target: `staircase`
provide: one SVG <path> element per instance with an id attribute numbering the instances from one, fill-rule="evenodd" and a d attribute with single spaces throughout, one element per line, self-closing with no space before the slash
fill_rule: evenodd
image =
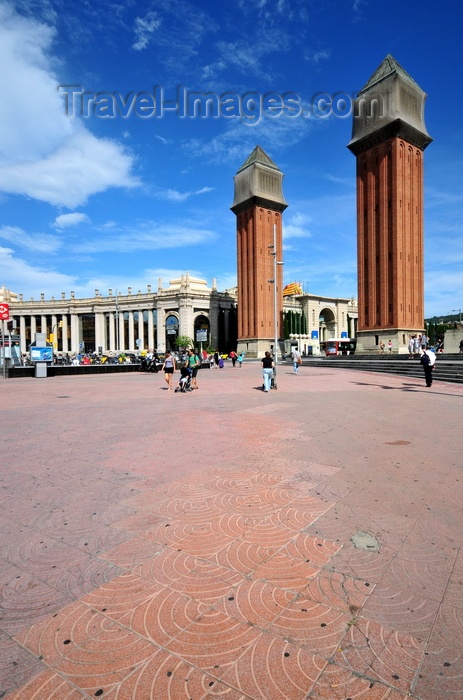
<path id="1" fill-rule="evenodd" d="M 350 356 L 337 356 L 303 357 L 302 362 L 303 367 L 321 367 L 325 369 L 329 367 L 373 372 L 385 374 L 386 373 L 424 379 L 424 372 L 417 356 L 410 360 L 407 355 L 354 355 Z M 433 372 L 433 380 L 454 383 L 463 383 L 463 355 L 457 354 L 444 354 L 437 355 L 436 366 Z M 286 360 L 285 364 L 292 365 L 291 360 Z"/>

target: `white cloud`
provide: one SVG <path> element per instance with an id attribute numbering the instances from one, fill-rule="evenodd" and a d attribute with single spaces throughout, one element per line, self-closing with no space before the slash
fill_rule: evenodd
<path id="1" fill-rule="evenodd" d="M 31 251 L 46 253 L 54 253 L 62 246 L 60 239 L 55 236 L 38 233 L 28 233 L 19 227 L 7 226 L 0 227 L 0 239 L 9 242 L 18 248 L 22 248 Z"/>
<path id="2" fill-rule="evenodd" d="M 156 193 L 158 197 L 170 201 L 181 202 L 185 201 L 193 196 L 199 195 L 213 191 L 216 188 L 208 187 L 204 187 L 200 189 L 195 191 L 180 192 L 173 189 L 160 190 Z"/>
<path id="3" fill-rule="evenodd" d="M 312 220 L 310 216 L 299 212 L 296 212 L 288 217 L 287 221 L 283 225 L 283 239 L 285 242 L 289 239 L 294 238 L 308 238 L 313 236 L 308 227 Z"/>
<path id="4" fill-rule="evenodd" d="M 216 162 L 241 163 L 248 157 L 258 142 L 271 158 L 271 152 L 284 150 L 304 139 L 314 123 L 313 119 L 300 116 L 289 117 L 282 114 L 275 117 L 264 116 L 256 124 L 236 118 L 230 120 L 222 133 L 215 137 L 207 140 L 192 139 L 184 141 L 183 148 L 189 155 L 209 159 Z"/>
<path id="5" fill-rule="evenodd" d="M 110 234 L 106 235 L 101 235 L 89 241 L 82 241 L 68 246 L 71 253 L 95 253 L 107 251 L 118 253 L 151 250 L 163 250 L 193 246 L 214 241 L 218 235 L 213 231 L 193 225 L 190 227 L 183 224 L 159 224 L 155 222 L 144 222 L 137 227 L 118 230 L 111 229 Z"/>
<path id="6" fill-rule="evenodd" d="M 73 208 L 85 202 L 89 196 L 112 187 L 133 187 L 139 184 L 131 174 L 134 159 L 119 144 L 108 139 L 98 139 L 89 132 L 78 119 L 66 116 L 62 98 L 57 89 L 59 82 L 55 74 L 53 58 L 50 54 L 55 29 L 34 19 L 21 17 L 6 3 L 0 6 L 0 90 L 2 97 L 0 108 L 0 190 L 6 193 L 24 195 L 55 205 L 62 205 Z"/>
<path id="7" fill-rule="evenodd" d="M 145 49 L 149 44 L 153 34 L 159 29 L 161 22 L 158 18 L 156 12 L 148 12 L 144 18 L 136 17 L 134 30 L 136 38 L 136 42 L 132 46 L 132 48 L 138 51 Z"/>
<path id="8" fill-rule="evenodd" d="M 63 229 L 77 225 L 85 222 L 89 222 L 88 216 L 83 213 L 75 212 L 57 216 L 52 226 L 57 229 Z"/>
<path id="9" fill-rule="evenodd" d="M 56 271 L 33 266 L 24 260 L 19 258 L 15 258 L 12 249 L 0 247 L 0 276 L 5 287 L 16 293 L 24 293 L 25 300 L 33 296 L 38 299 L 38 290 L 48 294 L 57 296 L 61 291 L 74 288 L 76 278 L 70 275 L 66 275 Z"/>

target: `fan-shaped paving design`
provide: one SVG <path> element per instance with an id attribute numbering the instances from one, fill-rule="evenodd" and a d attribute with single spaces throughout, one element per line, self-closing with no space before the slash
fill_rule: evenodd
<path id="1" fill-rule="evenodd" d="M 82 700 L 89 696 L 83 694 L 69 683 L 61 676 L 51 670 L 47 670 L 34 678 L 16 692 L 8 696 L 8 700 Z"/>
<path id="2" fill-rule="evenodd" d="M 294 532 L 284 527 L 277 522 L 275 518 L 267 517 L 243 535 L 243 540 L 247 542 L 264 546 L 282 547 L 288 544 L 294 536 Z"/>
<path id="3" fill-rule="evenodd" d="M 145 533 L 144 538 L 152 542 L 170 546 L 176 548 L 179 541 L 183 539 L 193 532 L 194 532 L 198 525 L 189 523 L 186 523 L 179 520 L 169 520 L 164 518 Z"/>
<path id="4" fill-rule="evenodd" d="M 168 547 L 164 547 L 163 549 L 147 560 L 133 567 L 132 572 L 137 575 L 163 586 L 168 586 L 174 581 L 191 572 L 200 562 L 196 557 L 182 551 Z"/>
<path id="5" fill-rule="evenodd" d="M 82 562 L 86 561 L 87 555 L 79 550 L 40 533 L 34 533 L 30 538 L 22 542 L 18 545 L 13 541 L 5 547 L 3 557 L 11 563 L 23 568 L 30 574 L 34 573 L 38 575 L 47 576 L 51 572 L 71 566 L 75 566 Z"/>
<path id="6" fill-rule="evenodd" d="M 249 623 L 264 628 L 274 621 L 290 602 L 294 600 L 296 594 L 291 591 L 284 591 L 262 581 L 248 579 L 246 578 L 234 588 L 220 601 L 214 607 L 221 609 L 228 615 L 237 619 L 242 622 Z"/>
<path id="7" fill-rule="evenodd" d="M 309 511 L 300 509 L 293 501 L 290 505 L 282 508 L 273 514 L 271 518 L 273 522 L 296 532 L 299 532 L 311 524 L 332 506 L 325 504 L 324 505 L 323 511 L 321 506 L 314 506 L 314 509 Z"/>
<path id="8" fill-rule="evenodd" d="M 103 558 L 125 568 L 130 569 L 134 566 L 155 555 L 163 550 L 163 546 L 154 542 L 148 541 L 146 539 L 138 537 L 133 538 L 116 546 L 111 550 L 100 555 Z"/>
<path id="9" fill-rule="evenodd" d="M 290 541 L 281 551 L 286 554 L 293 557 L 302 559 L 320 568 L 322 568 L 341 547 L 341 545 L 334 542 L 330 542 L 320 538 L 314 538 L 304 534 L 300 534 Z"/>
<path id="10" fill-rule="evenodd" d="M 150 581 L 134 573 L 127 573 L 97 588 L 82 598 L 82 602 L 98 611 L 115 620 L 121 620 L 134 609 L 146 601 L 160 593 L 165 587 L 157 582 Z"/>
<path id="11" fill-rule="evenodd" d="M 242 579 L 242 575 L 239 573 L 216 564 L 212 562 L 205 561 L 199 563 L 196 567 L 187 574 L 171 584 L 172 588 L 177 591 L 197 600 L 210 603 L 214 603 L 228 593 L 229 589 L 238 584 Z"/>
<path id="12" fill-rule="evenodd" d="M 328 664 L 323 671 L 310 695 L 310 700 L 345 700 L 348 698 L 351 700 L 408 700 L 411 696 L 407 693 L 401 692 L 370 678 L 362 678 L 348 670 L 333 664 Z"/>
<path id="13" fill-rule="evenodd" d="M 65 570 L 61 572 L 57 578 L 53 580 L 53 586 L 72 597 L 76 599 L 125 573 L 124 569 L 114 565 L 109 562 L 95 558 L 89 558 L 83 563 Z"/>
<path id="14" fill-rule="evenodd" d="M 112 524 L 111 527 L 115 529 L 131 532 L 141 537 L 143 537 L 154 527 L 160 523 L 168 522 L 162 517 L 154 514 L 146 510 L 143 510 L 138 512 Z"/>
<path id="15" fill-rule="evenodd" d="M 230 544 L 215 555 L 211 560 L 224 567 L 232 569 L 245 575 L 249 575 L 278 551 L 279 545 L 273 547 L 261 545 L 243 540 L 235 540 Z"/>
<path id="16" fill-rule="evenodd" d="M 414 690 L 419 700 L 460 700 L 463 686 L 463 653 L 446 647 L 441 647 L 439 643 L 436 644 L 431 640 L 421 666 Z M 461 637 L 460 639 L 459 649 L 461 649 Z"/>
<path id="17" fill-rule="evenodd" d="M 227 506 L 217 499 L 217 493 L 214 497 L 203 501 L 204 500 L 188 500 L 172 499 L 163 503 L 157 510 L 157 512 L 167 518 L 171 518 L 195 525 L 199 524 L 203 524 L 214 518 L 218 517 L 229 510 L 233 510 L 232 495 L 227 496 Z M 239 498 L 243 501 L 244 497 L 235 497 L 235 499 Z M 220 493 L 222 499 L 226 496 Z"/>
<path id="18" fill-rule="evenodd" d="M 216 533 L 220 533 L 228 537 L 237 538 L 241 537 L 253 528 L 255 524 L 254 521 L 242 515 L 231 512 L 227 512 L 217 518 L 212 518 L 208 524 L 212 532 Z"/>
<path id="19" fill-rule="evenodd" d="M 316 602 L 351 613 L 353 615 L 357 614 L 361 609 L 374 588 L 368 582 L 348 577 L 342 574 L 323 570 L 320 575 L 310 580 L 307 587 L 299 594 L 298 600 L 302 601 L 306 597 Z"/>
<path id="20" fill-rule="evenodd" d="M 283 589 L 296 591 L 300 591 L 308 585 L 310 579 L 318 573 L 319 569 L 308 563 L 302 560 L 297 560 L 282 553 L 278 552 L 256 569 L 251 578 L 264 580 Z"/>
<path id="21" fill-rule="evenodd" d="M 262 634 L 257 641 L 248 648 L 229 672 L 223 677 L 223 681 L 239 689 L 248 696 L 254 699 L 269 700 L 304 700 L 326 664 L 325 660 L 284 641 Z"/>
<path id="22" fill-rule="evenodd" d="M 75 624 L 70 642 L 66 648 L 66 656 L 62 658 L 53 665 L 54 669 L 69 680 L 76 686 L 94 696 L 99 691 L 106 691 L 119 683 L 136 668 L 153 655 L 153 644 L 128 629 L 106 619 L 103 624 L 87 624 L 79 630 Z M 87 638 L 83 635 L 87 631 Z M 77 642 L 77 636 L 81 637 Z"/>
<path id="23" fill-rule="evenodd" d="M 5 566 L 2 572 L 1 604 L 0 629 L 10 634 L 14 634 L 38 621 L 42 620 L 71 601 L 70 596 L 45 583 L 35 576 L 13 566 Z"/>
<path id="24" fill-rule="evenodd" d="M 105 696 L 105 700 L 140 700 L 145 699 L 180 700 L 203 699 L 215 697 L 219 697 L 225 700 L 246 700 L 241 693 L 225 685 L 213 677 L 198 670 L 178 657 L 169 654 L 161 649 L 151 658 L 121 683 L 117 689 Z"/>
<path id="25" fill-rule="evenodd" d="M 457 649 L 461 650 L 463 655 L 463 609 L 447 605 L 442 604 L 439 609 L 437 616 L 430 643 L 434 649 L 441 646 L 444 648 Z"/>
<path id="26" fill-rule="evenodd" d="M 249 625 L 240 622 L 216 610 L 210 610 L 190 625 L 187 629 L 166 645 L 167 650 L 180 656 L 200 669 L 207 671 L 216 678 L 221 678 L 243 653 L 247 647 L 259 637 L 260 632 Z"/>
<path id="27" fill-rule="evenodd" d="M 124 620 L 124 624 L 141 636 L 152 641 L 161 646 L 165 645 L 169 641 L 174 638 L 205 612 L 207 606 L 175 591 L 165 588 L 157 596 L 146 601 L 133 610 Z"/>
<path id="28" fill-rule="evenodd" d="M 345 638 L 340 645 L 335 656 L 336 663 L 345 666 L 359 675 L 377 679 L 381 682 L 394 687 L 405 692 L 410 692 L 418 668 L 425 649 L 424 643 L 413 637 L 387 628 L 365 619 L 359 618 L 350 628 Z"/>
<path id="29" fill-rule="evenodd" d="M 392 629 L 398 630 L 427 640 L 434 624 L 439 606 L 439 601 L 425 597 L 425 593 L 411 584 L 407 586 L 399 577 L 388 571 L 375 588 L 362 610 L 362 615 L 383 624 Z"/>
<path id="30" fill-rule="evenodd" d="M 329 655 L 333 653 L 346 632 L 351 616 L 343 612 L 298 596 L 293 602 L 289 603 L 276 620 L 269 628 L 269 632 L 275 635 L 292 641 L 300 646 L 320 654 Z"/>
<path id="31" fill-rule="evenodd" d="M 21 646 L 13 639 L 5 633 L 0 631 L 0 647 L 1 651 L 0 660 L 0 692 L 5 695 L 24 684 L 31 678 L 37 675 L 45 669 L 41 661 Z"/>
<path id="32" fill-rule="evenodd" d="M 219 532 L 213 532 L 209 524 L 195 528 L 195 531 L 185 538 L 178 542 L 177 548 L 190 554 L 205 559 L 210 558 L 229 544 L 235 539 L 231 536 L 227 536 Z"/>

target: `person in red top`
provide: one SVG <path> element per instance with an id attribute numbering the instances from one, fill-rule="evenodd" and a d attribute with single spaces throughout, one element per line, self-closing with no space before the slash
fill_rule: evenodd
<path id="1" fill-rule="evenodd" d="M 232 361 L 233 368 L 234 366 L 235 368 L 237 357 L 237 355 L 235 351 L 233 350 L 229 353 L 229 357 Z"/>

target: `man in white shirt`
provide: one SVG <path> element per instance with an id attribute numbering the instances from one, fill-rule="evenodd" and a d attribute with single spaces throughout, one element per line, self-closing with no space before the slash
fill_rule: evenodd
<path id="1" fill-rule="evenodd" d="M 301 362 L 301 353 L 297 350 L 299 349 L 295 348 L 292 353 L 293 365 L 295 374 L 298 374 L 298 369 Z"/>
<path id="2" fill-rule="evenodd" d="M 434 352 L 430 349 L 424 349 L 421 353 L 420 361 L 423 367 L 425 378 L 427 388 L 432 386 L 432 372 L 436 362 L 436 356 Z"/>

